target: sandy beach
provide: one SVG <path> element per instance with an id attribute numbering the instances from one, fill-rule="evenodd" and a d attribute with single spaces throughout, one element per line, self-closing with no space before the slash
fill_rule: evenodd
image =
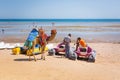
<path id="1" fill-rule="evenodd" d="M 120 44 L 108 43 L 88 43 L 91 47 L 97 51 L 96 62 L 94 63 L 90 63 L 83 60 L 80 60 L 74 61 L 64 58 L 59 57 L 61 56 L 54 56 L 56 57 L 51 56 L 46 56 L 46 60 L 44 61 L 42 60 L 38 60 L 40 59 L 40 55 L 35 56 L 39 59 L 35 62 L 34 60 L 30 61 L 28 60 L 28 56 L 22 55 L 12 55 L 12 54 L 11 50 L 3 49 L 5 50 L 0 50 L 0 80 L 38 80 L 81 80 L 79 79 L 84 80 L 119 80 L 120 78 L 119 73 L 120 75 Z M 53 43 L 54 45 L 54 46 L 58 43 Z M 47 55 L 47 53 L 45 54 Z"/>
<path id="2" fill-rule="evenodd" d="M 81 37 L 85 39 L 85 40 L 88 44 L 90 46 L 97 52 L 96 58 L 96 62 L 94 63 L 90 63 L 84 60 L 81 60 L 73 61 L 66 58 L 61 58 L 60 56 L 46 56 L 46 61 L 40 60 L 40 56 L 42 55 L 38 55 L 36 56 L 38 60 L 35 62 L 34 60 L 30 61 L 28 60 L 28 56 L 22 55 L 12 55 L 12 51 L 7 49 L 1 50 L 0 51 L 0 80 L 81 80 L 120 80 L 120 40 L 119 36 L 120 32 L 120 27 L 118 26 L 89 27 L 76 26 L 56 26 L 58 27 L 53 27 L 49 29 L 47 27 L 43 27 L 46 31 L 46 33 L 50 35 L 50 31 L 51 29 L 55 29 L 57 30 L 57 34 L 54 40 L 48 43 L 52 43 L 55 47 L 59 42 L 61 42 L 64 37 L 70 32 L 72 33 L 72 47 L 75 42 L 77 37 Z M 9 32 L 6 31 L 4 34 L 0 33 L 1 37 L 0 36 L 0 41 L 5 41 L 3 42 L 13 44 L 17 43 L 21 43 L 23 45 L 31 29 L 27 30 L 20 29 L 19 28 L 17 32 L 17 26 L 15 31 L 14 28 L 9 27 L 11 28 L 5 29 Z M 14 30 L 14 34 L 13 32 Z M 47 51 L 46 54 L 47 55 Z"/>

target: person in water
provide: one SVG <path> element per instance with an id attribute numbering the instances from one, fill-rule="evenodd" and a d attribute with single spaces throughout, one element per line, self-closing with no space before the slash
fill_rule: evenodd
<path id="1" fill-rule="evenodd" d="M 2 34 L 4 34 L 5 30 L 3 28 L 2 30 Z"/>

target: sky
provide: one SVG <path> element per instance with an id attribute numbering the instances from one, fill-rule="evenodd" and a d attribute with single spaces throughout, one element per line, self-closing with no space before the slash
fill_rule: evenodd
<path id="1" fill-rule="evenodd" d="M 25 19 L 58 19 L 104 19 L 102 18 L 111 19 L 120 19 L 120 0 L 0 0 L 0 19 L 18 19 L 16 18 Z"/>

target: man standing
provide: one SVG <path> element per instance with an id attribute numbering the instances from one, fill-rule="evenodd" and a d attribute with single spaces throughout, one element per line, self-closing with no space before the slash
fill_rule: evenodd
<path id="1" fill-rule="evenodd" d="M 71 34 L 69 33 L 67 37 L 65 37 L 63 41 L 65 45 L 65 54 L 66 58 L 69 58 L 70 48 L 71 38 Z"/>

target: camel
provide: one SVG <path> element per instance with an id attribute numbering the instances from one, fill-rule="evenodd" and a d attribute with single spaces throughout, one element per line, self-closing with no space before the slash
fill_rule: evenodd
<path id="1" fill-rule="evenodd" d="M 35 61 L 37 61 L 37 60 L 34 54 L 31 52 L 31 50 L 32 48 L 32 50 L 33 52 L 36 44 L 40 44 L 40 42 L 39 37 L 36 37 L 32 43 L 32 47 L 31 48 L 30 50 L 29 48 L 27 54 L 29 57 L 29 62 L 31 59 L 31 53 L 32 53 L 32 57 L 33 56 Z M 47 37 L 46 41 L 48 44 L 48 42 L 53 40 L 55 38 L 56 34 L 57 33 L 55 29 L 51 30 L 51 35 Z M 39 32 L 39 31 L 38 30 L 38 32 Z"/>

